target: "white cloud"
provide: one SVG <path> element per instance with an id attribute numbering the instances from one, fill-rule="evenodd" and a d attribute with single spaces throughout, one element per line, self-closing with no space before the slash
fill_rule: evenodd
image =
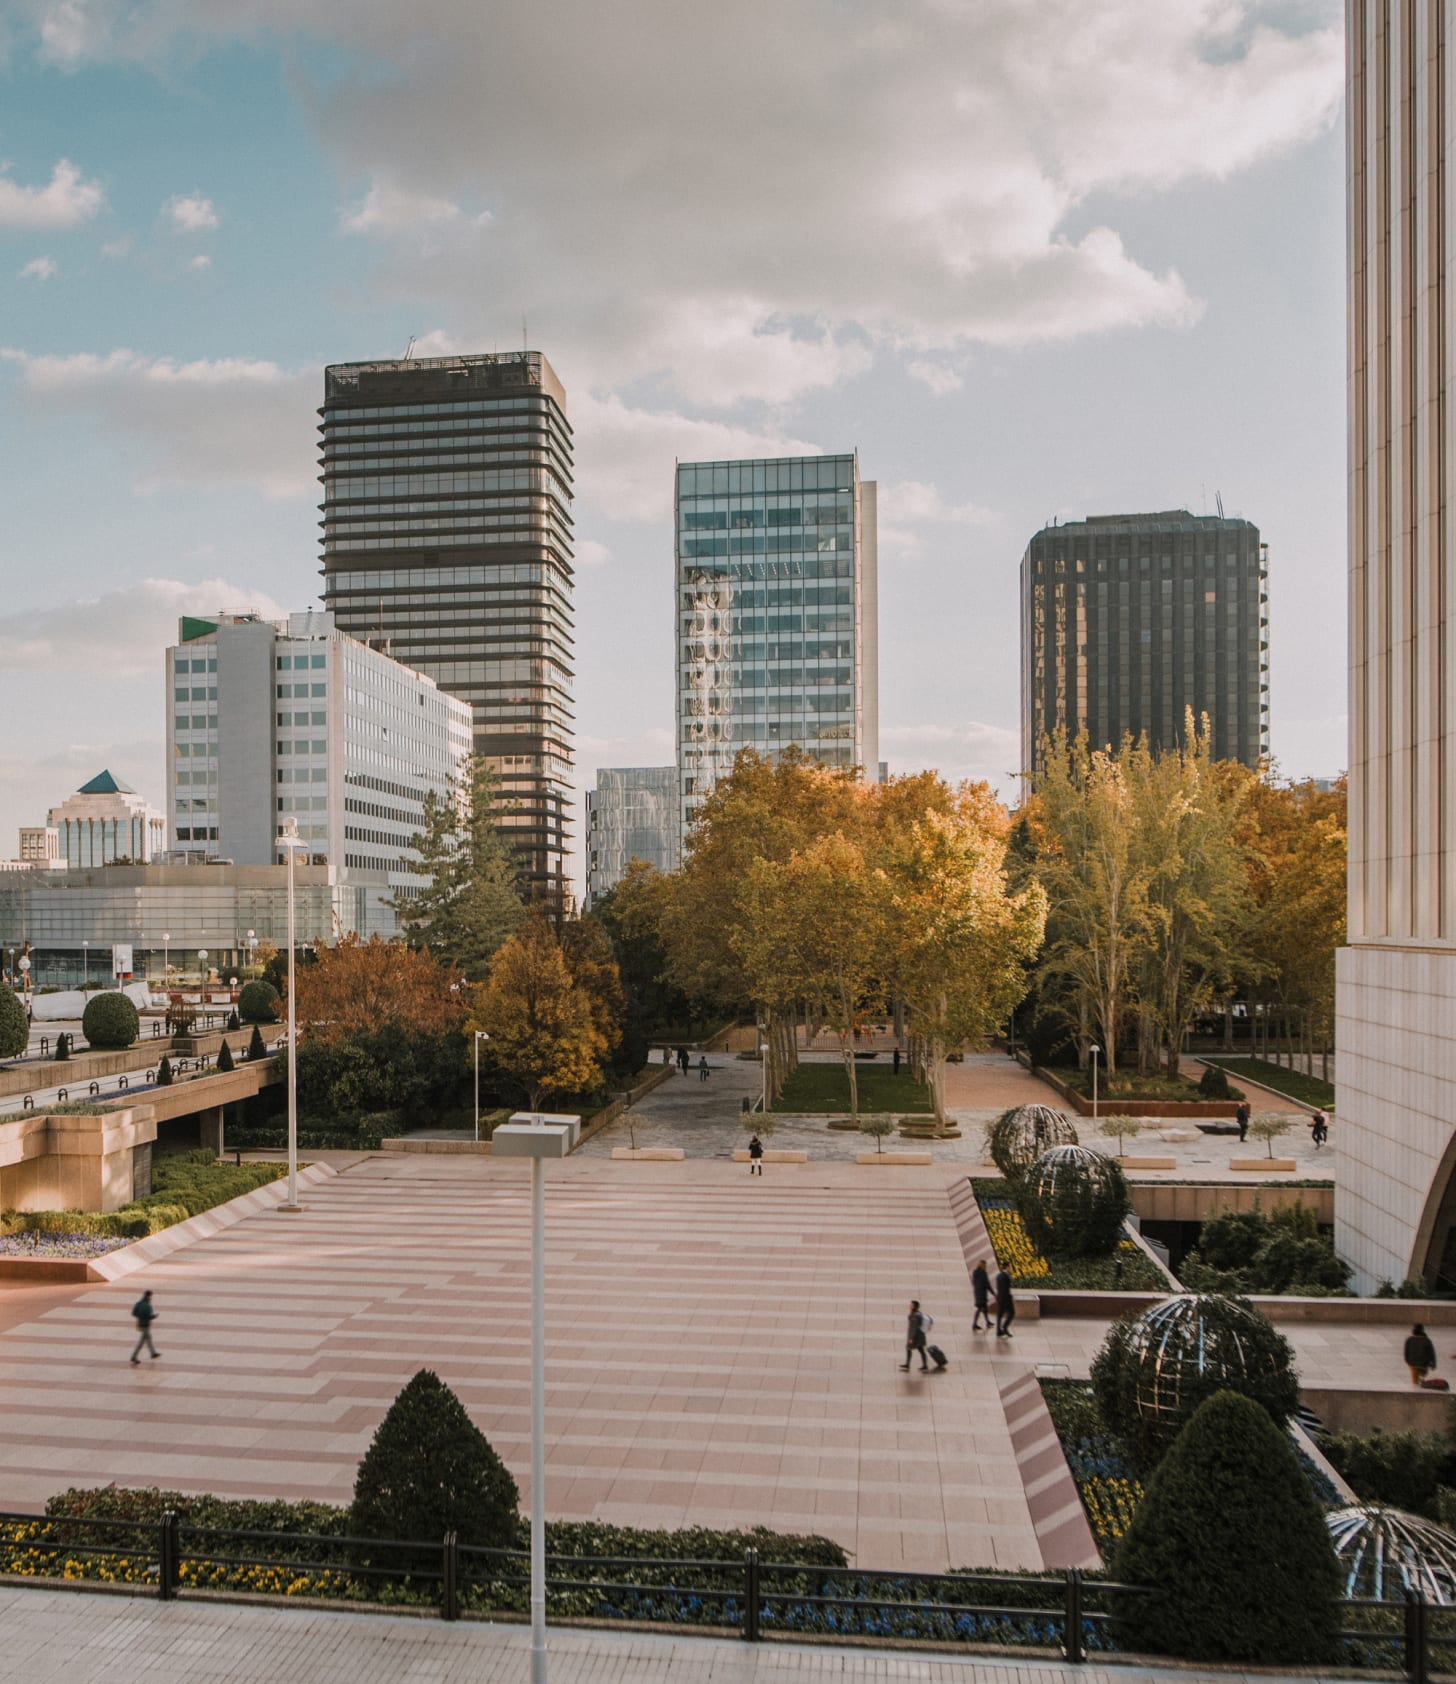
<path id="1" fill-rule="evenodd" d="M 463 226 L 484 227 L 492 220 L 489 211 L 469 217 L 453 200 L 407 189 L 385 178 L 375 178 L 361 201 L 340 214 L 340 229 L 347 233 L 387 236 Z"/>
<path id="2" fill-rule="evenodd" d="M 161 733 L 153 737 L 98 738 L 92 741 L 58 740 L 53 748 L 37 752 L 33 742 L 30 754 L 0 754 L 0 807 L 22 824 L 43 823 L 47 809 L 58 804 L 103 769 L 108 769 L 158 807 L 165 808 L 166 792 L 161 780 L 165 748 Z M 0 837 L 0 854 L 13 849 L 17 840 L 13 830 Z M 132 720 L 126 720 L 123 728 L 134 726 Z"/>
<path id="3" fill-rule="evenodd" d="M 58 266 L 55 260 L 49 256 L 41 256 L 28 261 L 19 272 L 19 278 L 24 279 L 34 279 L 43 283 L 54 277 L 58 272 Z"/>
<path id="4" fill-rule="evenodd" d="M 205 254 L 198 254 L 191 259 L 188 266 L 191 270 L 199 273 L 208 271 L 211 266 L 211 258 Z"/>
<path id="5" fill-rule="evenodd" d="M 927 386 L 938 396 L 963 388 L 963 379 L 960 373 L 946 364 L 925 359 L 915 359 L 907 363 L 906 372 Z"/>
<path id="6" fill-rule="evenodd" d="M 1016 800 L 1019 788 L 1020 738 L 1017 730 L 978 721 L 880 727 L 880 753 L 889 763 L 891 773 L 908 773 L 935 768 L 952 781 L 983 780 L 991 783 L 1005 800 Z"/>
<path id="7" fill-rule="evenodd" d="M 49 182 L 43 186 L 23 186 L 11 179 L 8 166 L 0 162 L 0 229 L 71 229 L 95 216 L 104 204 L 104 195 L 99 183 L 84 181 L 78 168 L 63 158 L 55 165 Z"/>
<path id="8" fill-rule="evenodd" d="M 576 544 L 574 558 L 577 568 L 594 568 L 603 566 L 612 560 L 612 552 L 609 546 L 597 540 L 591 539 L 583 539 Z"/>
<path id="9" fill-rule="evenodd" d="M 987 524 L 997 517 L 990 511 L 971 502 L 951 504 L 935 485 L 924 481 L 881 482 L 878 493 L 878 512 L 882 518 L 888 515 L 893 521 L 902 523 L 945 522 L 961 524 Z"/>
<path id="10" fill-rule="evenodd" d="M 25 400 L 47 411 L 93 416 L 109 427 L 138 463 L 140 490 L 174 482 L 252 486 L 271 498 L 316 496 L 314 412 L 321 382 L 318 370 L 289 371 L 271 362 L 238 358 L 180 362 L 119 349 L 107 354 L 41 355 L 0 347 L 0 360 L 19 369 Z"/>
<path id="11" fill-rule="evenodd" d="M 177 619 L 183 615 L 209 616 L 218 612 L 252 610 L 268 618 L 285 618 L 285 611 L 254 588 L 215 578 L 196 582 L 148 577 L 89 598 L 0 615 L 0 666 L 12 670 L 85 673 L 123 679 L 161 673 L 162 649 L 175 640 Z"/>
<path id="12" fill-rule="evenodd" d="M 198 234 L 213 231 L 219 226 L 219 218 L 211 199 L 200 195 L 174 195 L 162 208 L 162 214 L 170 219 L 174 231 L 186 234 Z"/>

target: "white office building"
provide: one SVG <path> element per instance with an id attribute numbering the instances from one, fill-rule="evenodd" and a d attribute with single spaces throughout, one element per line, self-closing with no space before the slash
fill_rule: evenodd
<path id="1" fill-rule="evenodd" d="M 118 862 L 147 863 L 166 848 L 166 818 L 128 785 L 105 769 L 85 783 L 66 800 L 48 811 L 46 827 L 28 827 L 21 832 L 21 857 L 41 866 L 50 862 L 48 832 L 55 832 L 55 855 L 66 867 L 91 867 Z"/>
<path id="2" fill-rule="evenodd" d="M 169 808 L 174 850 L 186 856 L 257 866 L 276 863 L 279 824 L 295 816 L 302 841 L 301 863 L 382 877 L 387 892 L 413 884 L 411 839 L 422 829 L 425 792 L 444 792 L 471 751 L 471 708 L 416 671 L 336 629 L 330 613 L 310 610 L 277 624 L 246 614 L 181 620 L 178 643 L 167 651 Z"/>
<path id="3" fill-rule="evenodd" d="M 1337 958 L 1338 1178 L 1335 1239 L 1362 1291 L 1417 1275 L 1444 1292 L 1456 1289 L 1456 615 L 1456 432 L 1449 411 L 1456 388 L 1456 197 L 1444 150 L 1452 125 L 1451 4 L 1392 6 L 1387 0 L 1348 0 L 1347 20 L 1350 721 L 1348 942 Z"/>

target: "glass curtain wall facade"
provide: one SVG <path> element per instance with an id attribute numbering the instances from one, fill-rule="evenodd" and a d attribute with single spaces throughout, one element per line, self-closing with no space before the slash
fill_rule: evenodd
<path id="1" fill-rule="evenodd" d="M 703 800 L 744 747 L 772 756 L 792 745 L 829 765 L 878 767 L 876 484 L 860 479 L 855 453 L 815 457 L 678 464 L 675 495 L 678 764 L 683 838 Z"/>
<path id="2" fill-rule="evenodd" d="M 1094 749 L 1145 733 L 1153 749 L 1175 745 L 1181 738 L 1187 708 L 1210 721 L 1214 756 L 1256 767 L 1269 752 L 1269 665 L 1268 552 L 1255 525 L 1243 519 L 1197 516 L 1183 511 L 1096 517 L 1043 529 L 1034 535 L 1021 561 L 1022 770 L 1031 776 L 1040 772 L 1042 741 L 1060 728 L 1072 737 L 1084 728 Z"/>
<path id="3" fill-rule="evenodd" d="M 679 861 L 678 835 L 678 774 L 675 766 L 640 768 L 599 768 L 595 788 L 586 794 L 586 909 L 618 884 L 632 859 L 642 860 L 664 873 L 677 869 Z"/>
<path id="4" fill-rule="evenodd" d="M 525 352 L 332 365 L 326 369 L 321 428 L 324 598 L 340 628 L 431 677 L 472 708 L 475 750 L 489 761 L 499 777 L 501 827 L 518 851 L 529 890 L 555 900 L 564 900 L 574 733 L 572 709 L 572 440 L 563 388 L 543 355 Z"/>

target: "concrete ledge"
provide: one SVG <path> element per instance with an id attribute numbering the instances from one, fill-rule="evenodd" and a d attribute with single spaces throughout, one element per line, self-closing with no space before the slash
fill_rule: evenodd
<path id="1" fill-rule="evenodd" d="M 645 1148 L 618 1147 L 611 1150 L 612 1160 L 624 1160 L 670 1162 L 684 1161 L 686 1152 L 680 1148 L 657 1147 Z"/>
<path id="2" fill-rule="evenodd" d="M 490 1139 L 453 1140 L 404 1137 L 390 1137 L 382 1140 L 381 1147 L 383 1151 L 393 1153 L 464 1154 L 488 1155 L 491 1151 Z"/>
<path id="3" fill-rule="evenodd" d="M 1231 1159 L 1229 1168 L 1234 1171 L 1245 1172 L 1272 1172 L 1285 1174 L 1294 1173 L 1298 1167 L 1294 1159 L 1267 1158 Z"/>
<path id="4" fill-rule="evenodd" d="M 1124 1170 L 1158 1171 L 1177 1169 L 1178 1161 L 1175 1157 L 1127 1156 L 1116 1159 Z"/>
<path id="5" fill-rule="evenodd" d="M 891 1151 L 887 1152 L 864 1152 L 856 1155 L 855 1162 L 861 1165 L 909 1166 L 931 1165 L 934 1161 L 933 1154 L 926 1152 Z"/>
<path id="6" fill-rule="evenodd" d="M 807 1163 L 808 1159 L 807 1151 L 799 1150 L 775 1150 L 766 1148 L 763 1154 L 763 1161 L 771 1163 Z M 740 1148 L 733 1151 L 733 1162 L 744 1163 L 751 1161 L 749 1150 Z"/>

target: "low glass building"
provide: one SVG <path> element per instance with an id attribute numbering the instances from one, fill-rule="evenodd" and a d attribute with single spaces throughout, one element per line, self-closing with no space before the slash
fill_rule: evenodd
<path id="1" fill-rule="evenodd" d="M 638 768 L 600 768 L 596 775 L 596 787 L 586 794 L 586 842 L 587 848 L 586 909 L 618 883 L 632 860 L 639 859 L 666 873 L 676 869 L 679 862 L 678 829 L 678 778 L 676 766 Z"/>

